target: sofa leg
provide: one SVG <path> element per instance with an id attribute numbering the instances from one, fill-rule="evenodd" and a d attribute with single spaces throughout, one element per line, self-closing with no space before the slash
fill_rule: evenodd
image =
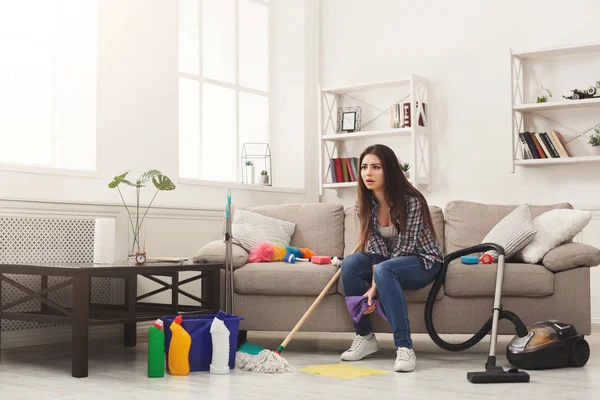
<path id="1" fill-rule="evenodd" d="M 238 331 L 237 346 L 238 350 L 241 345 L 242 344 L 247 341 L 247 335 L 248 331 L 246 330 L 240 330 Z"/>

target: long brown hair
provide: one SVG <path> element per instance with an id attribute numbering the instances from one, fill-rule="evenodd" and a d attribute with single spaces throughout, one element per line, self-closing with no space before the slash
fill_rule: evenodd
<path id="1" fill-rule="evenodd" d="M 407 204 L 406 195 L 411 195 L 417 198 L 421 205 L 423 214 L 425 227 L 429 229 L 437 242 L 437 236 L 431 218 L 427 202 L 423 195 L 407 180 L 400 166 L 398 159 L 392 149 L 382 144 L 375 144 L 366 148 L 361 155 L 359 161 L 359 168 L 362 172 L 362 162 L 365 156 L 371 153 L 380 159 L 384 174 L 384 193 L 387 204 L 390 206 L 390 217 L 394 225 L 397 217 L 402 225 L 395 228 L 400 232 L 405 228 L 407 216 Z M 357 247 L 358 251 L 365 251 L 374 229 L 372 215 L 372 191 L 365 186 L 361 175 L 358 184 L 358 204 L 359 208 L 361 225 L 359 241 Z"/>

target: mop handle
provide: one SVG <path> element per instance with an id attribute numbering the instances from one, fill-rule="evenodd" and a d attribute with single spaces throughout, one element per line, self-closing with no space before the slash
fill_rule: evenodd
<path id="1" fill-rule="evenodd" d="M 277 349 L 274 353 L 280 354 L 291 340 L 293 337 L 299 330 L 303 324 L 320 302 L 339 277 L 341 273 L 341 266 L 334 275 L 329 282 L 303 316 L 298 322 L 282 343 Z"/>
<path id="2" fill-rule="evenodd" d="M 228 221 L 229 218 L 229 207 L 231 204 L 231 189 L 228 189 L 227 192 L 226 214 L 225 216 Z"/>
<path id="3" fill-rule="evenodd" d="M 232 257 L 231 240 L 232 242 L 231 233 L 231 216 L 230 212 L 231 202 L 231 189 L 227 189 L 227 199 L 225 209 L 225 309 L 226 313 L 233 314 L 233 274 Z"/>
<path id="4" fill-rule="evenodd" d="M 337 271 L 326 286 L 300 320 L 278 348 L 278 349 L 273 352 L 280 354 L 291 340 L 295 334 L 301 327 L 305 321 L 309 316 L 336 281 L 339 277 L 341 273 L 341 265 Z M 350 254 L 354 254 L 360 250 L 359 244 L 357 244 Z"/>

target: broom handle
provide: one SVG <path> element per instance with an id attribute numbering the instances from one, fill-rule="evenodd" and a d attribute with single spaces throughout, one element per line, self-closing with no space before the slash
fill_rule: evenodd
<path id="1" fill-rule="evenodd" d="M 341 266 L 326 286 L 312 304 L 303 316 L 298 322 L 282 343 L 278 349 L 279 352 L 283 350 L 291 340 L 295 334 L 296 334 L 303 324 L 320 302 L 339 277 L 341 273 Z"/>

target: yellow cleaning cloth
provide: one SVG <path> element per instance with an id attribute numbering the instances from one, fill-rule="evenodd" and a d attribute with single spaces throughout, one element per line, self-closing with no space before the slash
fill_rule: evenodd
<path id="1" fill-rule="evenodd" d="M 331 364 L 327 365 L 322 365 L 310 366 L 299 369 L 299 371 L 341 379 L 349 379 L 367 376 L 372 376 L 390 373 L 390 371 L 362 367 L 352 366 L 344 364 Z"/>

